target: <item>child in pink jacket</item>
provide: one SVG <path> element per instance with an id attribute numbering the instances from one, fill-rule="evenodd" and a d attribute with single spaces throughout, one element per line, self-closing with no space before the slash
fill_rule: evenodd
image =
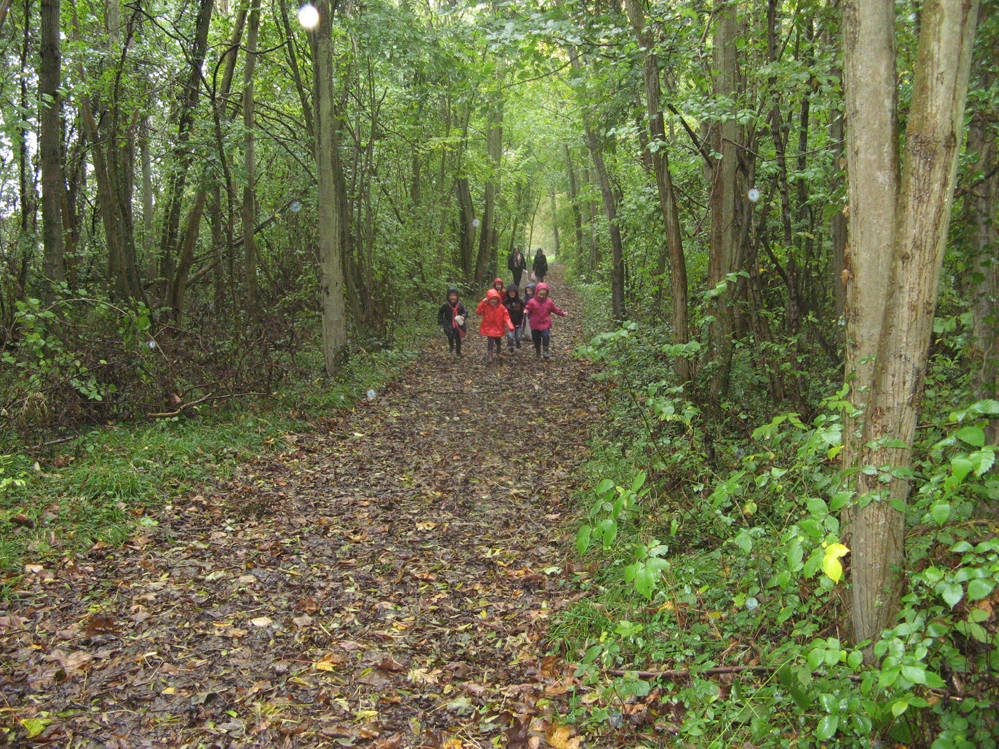
<path id="1" fill-rule="evenodd" d="M 535 349 L 535 358 L 540 359 L 543 355 L 545 359 L 550 358 L 549 349 L 550 331 L 552 324 L 551 315 L 554 314 L 565 317 L 567 313 L 560 309 L 548 298 L 550 288 L 544 283 L 538 283 L 535 289 L 535 296 L 526 304 L 525 313 L 529 318 L 531 334 Z"/>
<path id="2" fill-rule="evenodd" d="M 497 359 L 502 353 L 502 341 L 508 330 L 512 330 L 514 327 L 506 308 L 501 302 L 501 295 L 496 289 L 489 289 L 486 298 L 481 301 L 475 312 L 482 317 L 480 328 L 480 334 L 488 338 L 486 364 L 491 363 L 494 356 L 493 352 L 495 347 Z"/>

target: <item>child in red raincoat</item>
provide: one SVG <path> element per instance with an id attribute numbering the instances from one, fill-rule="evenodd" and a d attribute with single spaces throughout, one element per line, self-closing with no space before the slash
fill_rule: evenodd
<path id="1" fill-rule="evenodd" d="M 486 364 L 491 363 L 494 359 L 494 348 L 497 359 L 502 353 L 502 341 L 506 334 L 507 330 L 512 330 L 514 327 L 506 308 L 501 302 L 501 295 L 496 289 L 490 289 L 485 298 L 478 305 L 476 313 L 481 316 L 480 334 L 488 338 Z"/>

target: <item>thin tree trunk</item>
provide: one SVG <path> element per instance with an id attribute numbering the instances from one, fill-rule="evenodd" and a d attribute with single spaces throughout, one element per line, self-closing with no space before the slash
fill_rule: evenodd
<path id="1" fill-rule="evenodd" d="M 343 365 L 346 356 L 347 328 L 343 265 L 343 218 L 341 204 L 345 190 L 339 156 L 339 130 L 336 116 L 334 95 L 335 71 L 332 38 L 333 17 L 337 8 L 337 0 L 322 0 L 316 5 L 320 15 L 320 23 L 313 36 L 313 53 L 315 73 L 313 99 L 315 103 L 316 137 L 315 149 L 317 164 L 319 233 L 318 237 L 321 277 L 322 339 L 326 374 L 332 375 Z"/>
<path id="2" fill-rule="evenodd" d="M 964 223 L 969 233 L 968 254 L 972 260 L 970 292 L 972 320 L 972 331 L 969 355 L 976 398 L 993 399 L 999 397 L 999 369 L 995 365 L 999 352 L 999 310 L 996 305 L 999 298 L 999 243 L 995 220 L 999 199 L 999 150 L 993 127 L 999 116 L 999 107 L 990 102 L 973 112 L 969 126 L 966 153 L 975 160 L 975 173 L 981 173 L 966 192 L 964 207 Z M 995 67 L 998 55 L 994 45 L 985 40 L 977 46 L 983 59 L 978 60 L 975 89 L 989 91 L 996 83 Z M 999 425 L 990 419 L 986 429 L 988 445 L 999 443 Z"/>
<path id="3" fill-rule="evenodd" d="M 500 172 L 502 160 L 503 132 L 502 126 L 503 116 L 503 101 L 494 102 L 488 117 L 486 140 L 486 149 L 491 171 L 485 185 L 482 221 L 475 275 L 475 284 L 484 285 L 487 279 L 489 267 L 496 253 L 498 235 L 495 225 L 495 210 L 500 188 Z"/>
<path id="4" fill-rule="evenodd" d="M 259 292 L 257 280 L 257 249 L 254 231 L 256 224 L 255 156 L 254 111 L 254 92 L 253 79 L 256 62 L 256 49 L 260 15 L 260 7 L 259 0 L 252 0 L 249 14 L 246 44 L 246 59 L 244 67 L 243 106 L 243 121 L 245 133 L 244 158 L 245 184 L 243 190 L 242 214 L 244 263 L 245 302 L 247 312 L 252 315 L 256 313 L 259 303 Z"/>
<path id="5" fill-rule="evenodd" d="M 51 300 L 56 289 L 50 284 L 59 284 L 64 280 L 65 270 L 62 215 L 61 206 L 65 192 L 61 162 L 62 143 L 60 83 L 61 75 L 61 56 L 59 43 L 60 23 L 60 0 L 41 0 L 39 87 L 40 110 L 39 152 L 42 176 L 42 213 L 44 260 L 44 269 L 47 282 L 45 295 Z"/>
<path id="6" fill-rule="evenodd" d="M 711 216 L 708 274 L 708 288 L 713 294 L 708 309 L 713 320 L 708 327 L 707 356 L 713 365 L 712 394 L 715 399 L 723 399 L 728 390 L 733 350 L 734 313 L 732 304 L 737 293 L 730 283 L 724 290 L 720 286 L 730 274 L 738 270 L 736 241 L 738 234 L 736 198 L 740 191 L 737 176 L 737 148 L 740 130 L 734 118 L 730 117 L 713 124 L 711 131 L 713 151 L 721 156 L 705 168 L 710 187 L 709 199 Z M 716 99 L 731 99 L 738 91 L 737 24 L 734 8 L 719 0 L 717 26 L 714 37 L 714 95 Z"/>
<path id="7" fill-rule="evenodd" d="M 199 0 L 198 15 L 195 37 L 192 41 L 190 53 L 190 69 L 180 97 L 177 135 L 174 141 L 173 162 L 170 167 L 164 204 L 163 222 L 160 243 L 161 276 L 170 284 L 175 285 L 179 233 L 183 201 L 188 175 L 193 159 L 189 146 L 201 85 L 202 68 L 206 54 L 208 33 L 214 0 Z M 180 293 L 168 288 L 166 297 L 178 297 Z"/>
<path id="8" fill-rule="evenodd" d="M 33 250 L 33 241 L 29 240 L 34 233 L 36 217 L 37 203 L 31 160 L 27 122 L 24 118 L 18 118 L 18 150 L 20 222 L 19 227 L 22 240 L 20 261 L 17 276 L 18 281 L 17 286 L 19 298 L 23 298 L 27 290 L 27 282 Z M 31 54 L 31 15 L 32 0 L 25 0 L 23 9 L 25 21 L 19 62 L 21 70 L 28 70 L 28 60 Z M 23 112 L 29 108 L 28 85 L 28 76 L 21 76 L 20 85 L 20 105 Z"/>
<path id="9" fill-rule="evenodd" d="M 652 48 L 652 36 L 646 28 L 644 10 L 639 0 L 626 0 L 627 13 L 639 43 L 643 60 L 643 74 L 649 123 L 651 161 L 656 180 L 660 209 L 663 218 L 666 236 L 666 245 L 671 274 L 671 320 L 673 343 L 685 345 L 688 341 L 688 285 L 678 210 L 669 167 L 663 112 L 660 102 L 659 61 Z M 685 357 L 674 357 L 674 370 L 681 381 L 689 381 L 692 375 L 689 360 Z M 656 295 L 661 300 L 661 289 Z"/>
<path id="10" fill-rule="evenodd" d="M 577 254 L 581 255 L 584 248 L 584 242 L 582 226 L 582 217 L 579 202 L 579 194 L 574 167 L 570 150 L 568 145 L 563 145 L 568 179 L 569 199 L 573 219 L 576 242 L 576 250 Z"/>

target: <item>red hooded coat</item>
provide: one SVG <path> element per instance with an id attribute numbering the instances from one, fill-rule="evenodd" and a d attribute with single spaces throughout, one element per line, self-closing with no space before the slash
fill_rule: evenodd
<path id="1" fill-rule="evenodd" d="M 501 303 L 501 295 L 494 289 L 490 289 L 487 293 L 486 298 L 481 301 L 475 312 L 483 317 L 480 326 L 480 335 L 497 338 L 506 336 L 506 330 L 514 330 L 507 308 Z M 495 307 L 488 302 L 492 297 L 500 301 Z"/>

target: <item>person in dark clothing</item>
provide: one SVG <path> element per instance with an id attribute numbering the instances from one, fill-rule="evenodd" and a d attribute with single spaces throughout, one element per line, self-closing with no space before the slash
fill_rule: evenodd
<path id="1" fill-rule="evenodd" d="M 518 288 L 523 274 L 527 267 L 527 262 L 525 256 L 515 246 L 509 256 L 507 266 L 512 274 L 514 283 Z"/>
<path id="2" fill-rule="evenodd" d="M 506 287 L 506 291 L 503 303 L 507 310 L 514 326 L 514 330 L 509 330 L 507 334 L 508 347 L 511 352 L 516 348 L 521 348 L 522 327 L 524 319 L 524 303 L 519 294 L 519 290 L 516 284 L 511 283 Z"/>
<path id="3" fill-rule="evenodd" d="M 466 324 L 465 319 L 467 312 L 460 299 L 457 289 L 449 287 L 446 301 L 438 310 L 438 322 L 448 339 L 449 353 L 456 353 L 457 357 L 461 359 L 461 347 L 462 339 L 466 333 Z"/>
<path id="4" fill-rule="evenodd" d="M 548 264 L 547 259 L 542 249 L 539 248 L 536 253 L 531 270 L 535 273 L 537 283 L 542 283 L 548 271 Z"/>

